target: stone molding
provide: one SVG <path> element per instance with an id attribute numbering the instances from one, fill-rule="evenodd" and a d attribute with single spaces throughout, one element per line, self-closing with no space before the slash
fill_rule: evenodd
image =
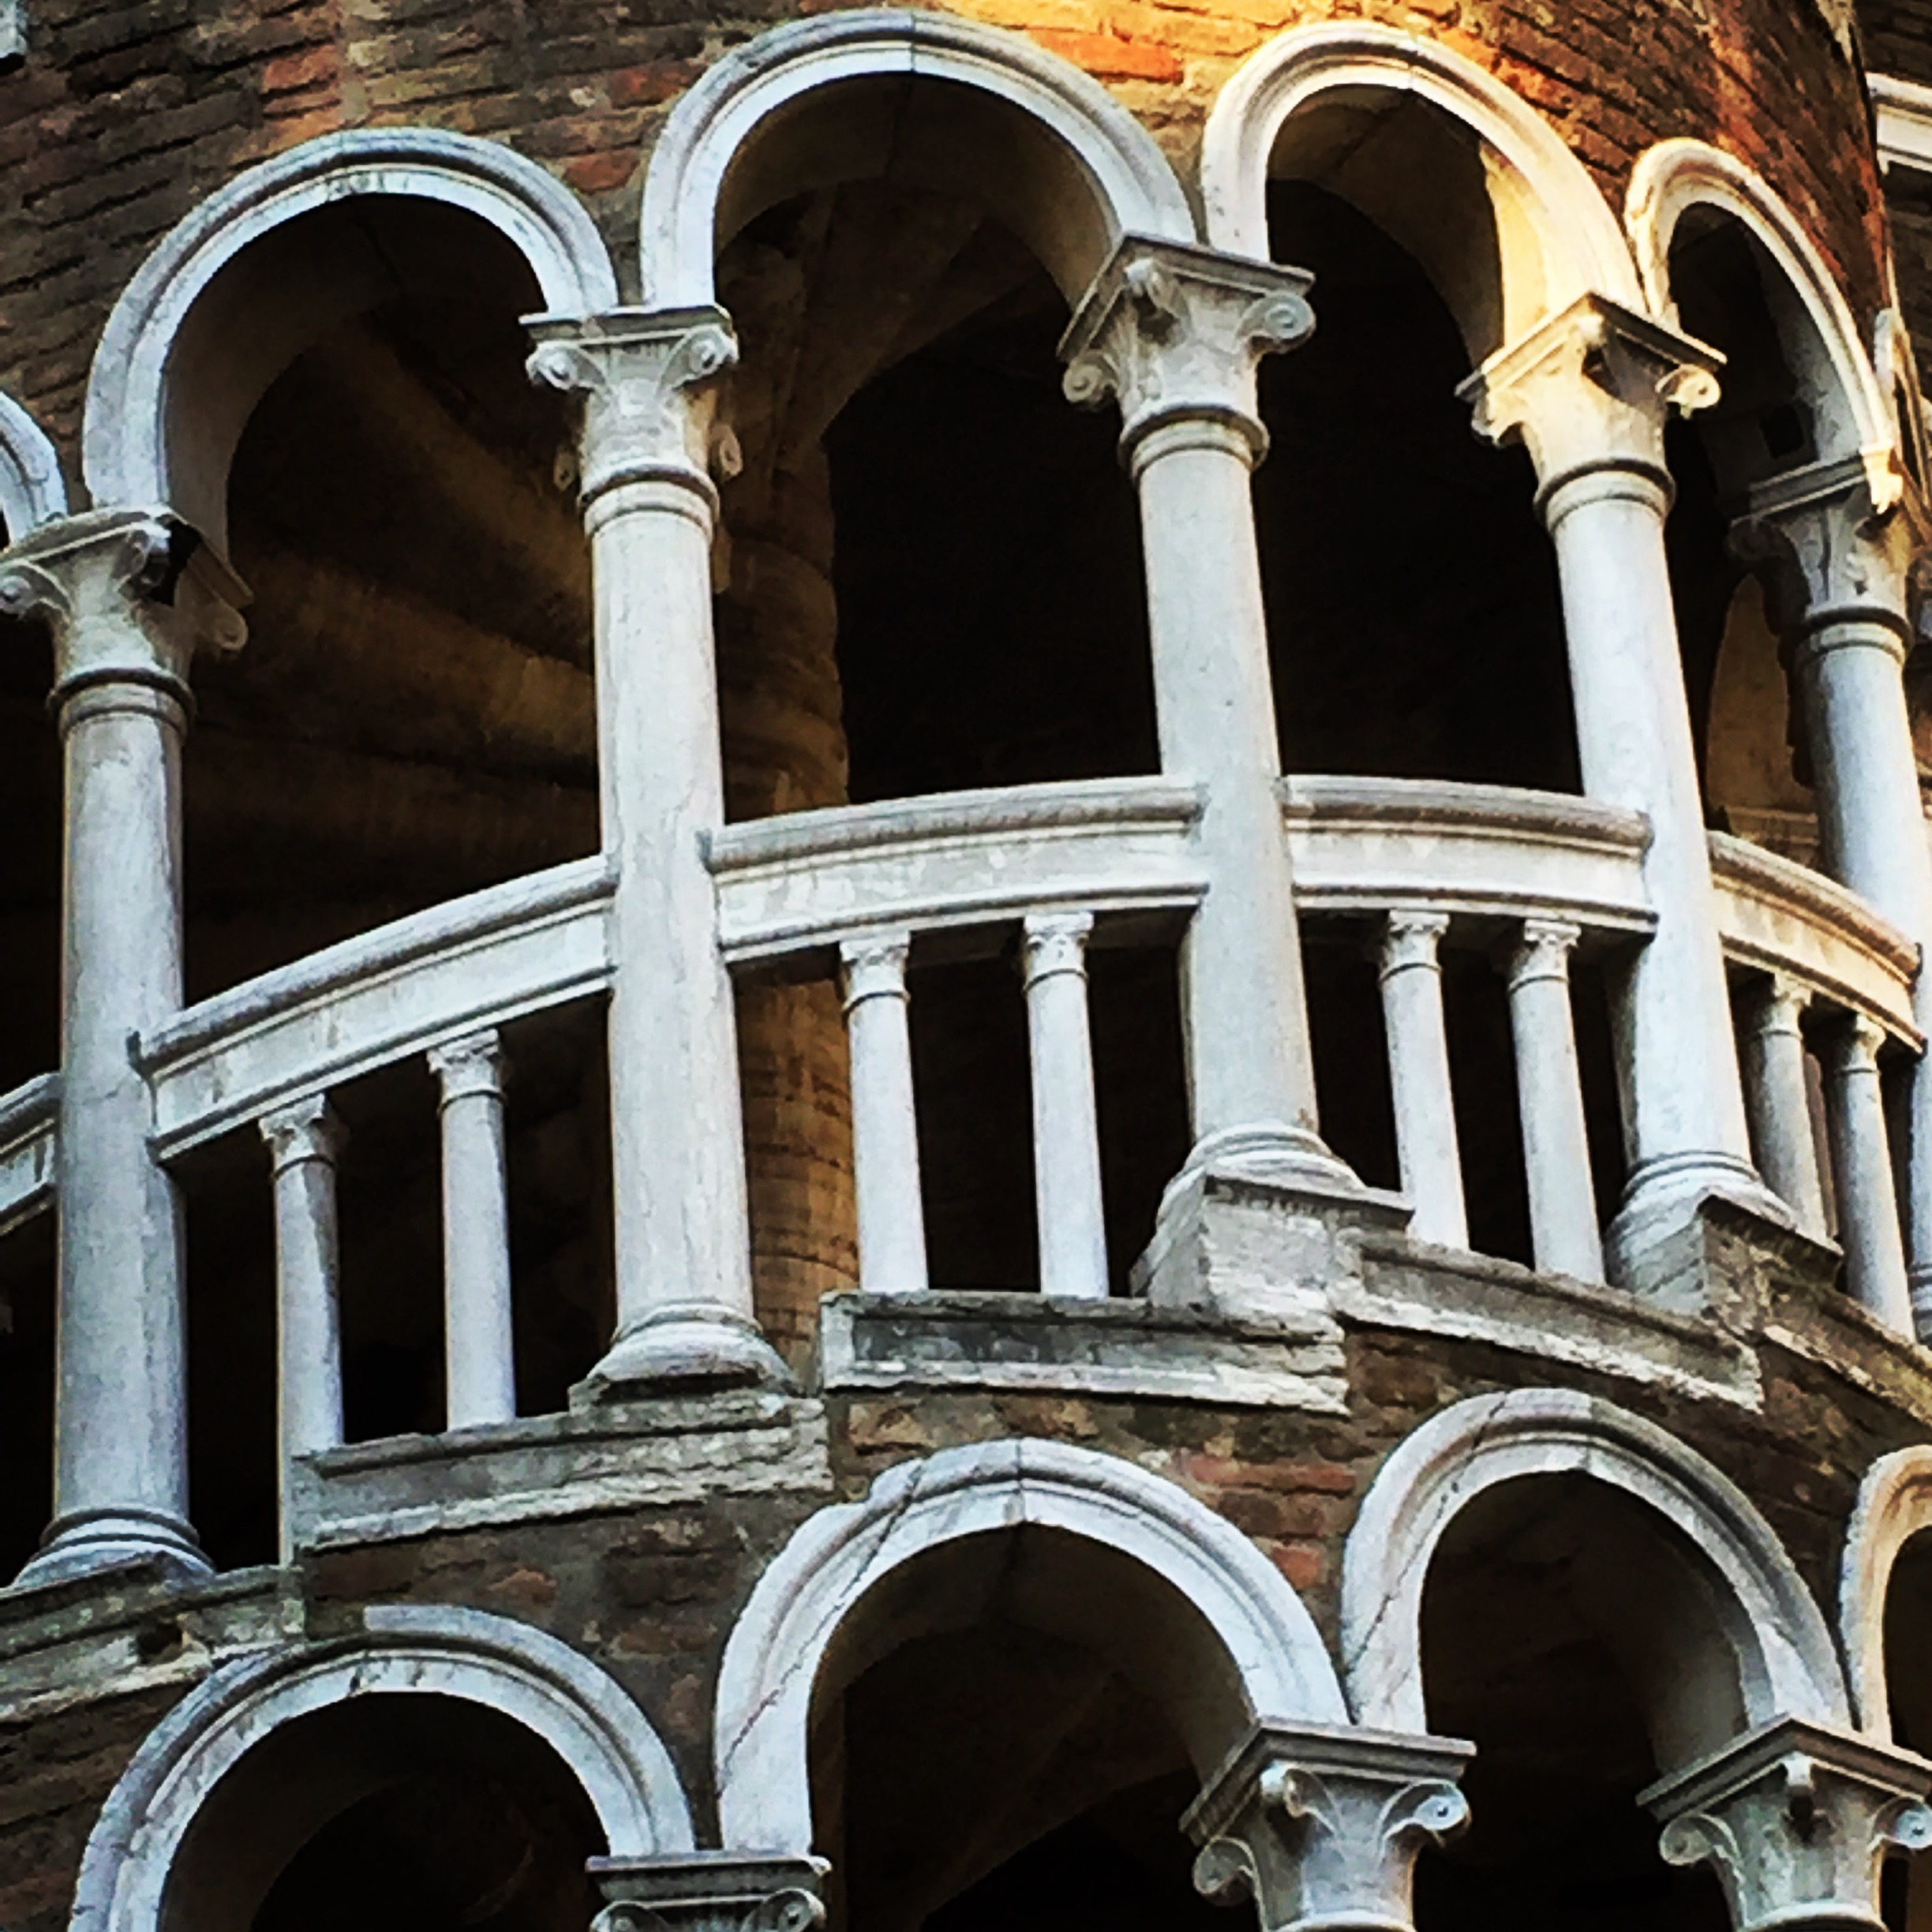
<path id="1" fill-rule="evenodd" d="M 1237 436 L 1249 462 L 1258 462 L 1267 447 L 1256 400 L 1256 369 L 1262 354 L 1293 348 L 1313 332 L 1316 316 L 1305 297 L 1313 279 L 1305 271 L 1137 235 L 1125 236 L 1080 303 L 1061 343 L 1065 395 L 1077 406 L 1095 408 L 1117 401 L 1123 419 L 1119 447 L 1131 468 L 1137 451 L 1158 431 L 1218 425 Z"/>
<path id="2" fill-rule="evenodd" d="M 1879 1458 L 1865 1473 L 1846 1537 L 1840 1566 L 1838 1607 L 1839 1629 L 1855 1711 L 1863 1732 L 1886 1743 L 1893 1735 L 1886 1670 L 1885 1621 L 1887 1597 L 1893 1566 L 1905 1544 L 1920 1531 L 1932 1526 L 1932 1445 L 1915 1444 Z"/>
<path id="3" fill-rule="evenodd" d="M 71 1922 L 73 1932 L 159 1932 L 170 1869 L 204 1800 L 253 1747 L 279 1726 L 356 1696 L 425 1694 L 476 1702 L 531 1729 L 578 1777 L 615 1856 L 688 1852 L 694 1844 L 688 1805 L 669 1754 L 646 1717 L 613 1679 L 569 1646 L 526 1624 L 469 1608 L 391 1604 L 366 1608 L 361 1634 L 240 1660 L 215 1670 L 150 1733 L 110 1793 L 90 1837 L 81 1862 Z"/>
<path id="4" fill-rule="evenodd" d="M 829 1865 L 819 1858 L 703 1850 L 678 1857 L 644 1859 L 594 1858 L 588 1868 L 607 1904 L 592 1921 L 591 1932 L 815 1932 L 826 1916 L 820 1889 Z"/>
<path id="5" fill-rule="evenodd" d="M 68 498 L 58 457 L 52 442 L 25 408 L 9 395 L 0 391 L 0 522 L 9 541 L 17 541 L 42 523 L 68 513 Z M 0 8 L 0 72 L 5 66 L 5 10 Z"/>
<path id="6" fill-rule="evenodd" d="M 1380 1469 L 1345 1544 L 1340 1612 L 1340 1654 L 1353 1706 L 1362 1723 L 1393 1731 L 1422 1732 L 1427 1725 L 1420 1641 L 1421 1600 L 1434 1548 L 1454 1517 L 1478 1495 L 1503 1481 L 1573 1472 L 1607 1483 L 1648 1505 L 1698 1552 L 1714 1589 L 1735 1605 L 1722 1625 L 1735 1652 L 1739 1693 L 1753 1722 L 1783 1712 L 1832 1725 L 1848 1720 L 1844 1680 L 1831 1634 L 1810 1592 L 1769 1523 L 1749 1498 L 1710 1462 L 1657 1425 L 1601 1398 L 1563 1388 L 1528 1388 L 1466 1399 L 1440 1412 L 1404 1439 Z"/>
<path id="7" fill-rule="evenodd" d="M 1254 1900 L 1261 1925 L 1272 1932 L 1402 1932 L 1411 1926 L 1414 1861 L 1427 1844 L 1443 1844 L 1467 1825 L 1470 1809 L 1458 1784 L 1475 1747 L 1458 1740 L 1323 1726 L 1293 1726 L 1261 1722 L 1214 1774 L 1182 1819 L 1182 1827 L 1201 1848 L 1193 1866 L 1196 1889 L 1220 1904 Z"/>
<path id="8" fill-rule="evenodd" d="M 1932 1844 L 1932 1810 L 1924 1801 L 1932 1786 L 1932 1762 L 1866 1739 L 1791 1716 L 1781 1716 L 1650 1785 L 1638 1797 L 1663 1822 L 1661 1853 L 1672 1865 L 1709 1863 L 1724 1891 L 1734 1932 L 1769 1932 L 1775 1927 L 1822 1932 L 1884 1926 L 1878 1906 L 1881 1868 L 1892 1850 L 1919 1852 Z"/>
<path id="9" fill-rule="evenodd" d="M 289 1166 L 316 1160 L 333 1166 L 348 1139 L 348 1132 L 325 1092 L 303 1097 L 260 1118 L 257 1126 L 269 1151 L 273 1171 L 278 1174 Z"/>
<path id="10" fill-rule="evenodd" d="M 698 308 L 716 301 L 714 261 L 728 235 L 718 233 L 720 204 L 732 166 L 766 122 L 821 89 L 875 76 L 945 82 L 1005 103 L 1039 129 L 1072 163 L 1068 185 L 1091 195 L 1092 221 L 1057 223 L 1061 259 L 1046 262 L 1071 303 L 1102 265 L 1092 237 L 1103 249 L 1128 231 L 1192 242 L 1196 231 L 1185 193 L 1154 137 L 1097 81 L 1024 37 L 938 12 L 883 8 L 840 11 L 776 27 L 729 52 L 678 99 L 652 150 L 640 210 L 640 259 L 646 299 L 656 305 Z"/>
<path id="11" fill-rule="evenodd" d="M 429 128 L 358 129 L 320 137 L 248 170 L 200 204 L 161 240 L 129 283 L 110 316 L 91 367 L 82 435 L 82 472 L 95 503 L 188 503 L 182 478 L 173 474 L 167 427 L 170 358 L 185 323 L 217 275 L 248 246 L 288 221 L 349 197 L 374 194 L 441 202 L 480 218 L 502 233 L 528 263 L 548 312 L 575 316 L 609 309 L 619 300 L 615 271 L 593 222 L 573 193 L 541 166 L 500 143 Z"/>
<path id="12" fill-rule="evenodd" d="M 1388 24 L 1354 21 L 1301 27 L 1275 36 L 1247 59 L 1220 89 L 1203 137 L 1201 178 L 1208 237 L 1215 246 L 1255 260 L 1271 259 L 1265 200 L 1271 159 L 1289 121 L 1328 95 L 1379 92 L 1421 99 L 1476 133 L 1488 159 L 1511 181 L 1535 235 L 1534 259 L 1515 263 L 1508 253 L 1523 230 L 1520 222 L 1498 223 L 1506 278 L 1538 292 L 1539 305 L 1559 309 L 1588 290 L 1600 290 L 1631 309 L 1642 306 L 1642 291 L 1614 213 L 1571 148 L 1537 110 L 1497 79 L 1442 43 Z"/>
<path id="13" fill-rule="evenodd" d="M 803 1524 L 762 1574 L 727 1642 L 717 1691 L 714 1756 L 721 1835 L 726 1844 L 805 1853 L 813 1841 L 807 1745 L 813 1694 L 821 1666 L 846 1619 L 874 1586 L 916 1556 L 960 1538 L 1036 1525 L 1093 1540 L 1140 1563 L 1189 1600 L 1219 1639 L 1249 1715 L 1345 1726 L 1348 1714 L 1324 1645 L 1301 1600 L 1248 1537 L 1177 1486 L 1118 1458 L 1051 1441 L 1006 1439 L 954 1449 L 899 1464 L 879 1476 L 863 1501 L 822 1510 Z"/>
<path id="14" fill-rule="evenodd" d="M 1670 279 L 1670 250 L 1679 220 L 1693 207 L 1716 208 L 1739 221 L 1775 263 L 1800 305 L 1829 370 L 1806 369 L 1800 345 L 1786 342 L 1785 351 L 1799 380 L 1810 382 L 1818 431 L 1831 436 L 1822 458 L 1855 459 L 1866 469 L 1878 507 L 1892 507 L 1904 484 L 1893 415 L 1837 278 L 1790 208 L 1757 173 L 1733 156 L 1701 140 L 1675 138 L 1656 144 L 1642 155 L 1631 174 L 1623 218 L 1650 313 L 1674 326 L 1678 310 Z"/>

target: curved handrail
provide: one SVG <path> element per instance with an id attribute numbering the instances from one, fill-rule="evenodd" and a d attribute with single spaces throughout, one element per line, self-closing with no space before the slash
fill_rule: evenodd
<path id="1" fill-rule="evenodd" d="M 154 1084 L 156 1151 L 165 1159 L 223 1133 L 290 1097 L 348 1080 L 449 1039 L 597 991 L 608 983 L 611 964 L 604 916 L 612 889 L 608 863 L 601 856 L 553 867 L 393 922 L 270 972 L 189 1008 L 140 1039 L 137 1055 Z"/>
<path id="2" fill-rule="evenodd" d="M 40 1075 L 0 1097 L 0 1234 L 4 1234 L 51 1204 L 54 1181 L 58 1076 Z"/>

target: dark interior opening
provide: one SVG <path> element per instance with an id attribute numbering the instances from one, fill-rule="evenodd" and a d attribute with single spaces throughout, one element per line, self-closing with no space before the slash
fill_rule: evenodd
<path id="1" fill-rule="evenodd" d="M 1273 258 L 1312 270 L 1317 329 L 1308 343 L 1263 362 L 1260 397 L 1271 447 L 1254 485 L 1282 757 L 1286 769 L 1491 783 L 1573 792 L 1580 787 L 1554 554 L 1534 511 L 1534 476 L 1526 452 L 1479 442 L 1455 387 L 1470 373 L 1469 354 L 1451 313 L 1415 260 L 1348 202 L 1308 182 L 1274 182 L 1268 192 Z"/>

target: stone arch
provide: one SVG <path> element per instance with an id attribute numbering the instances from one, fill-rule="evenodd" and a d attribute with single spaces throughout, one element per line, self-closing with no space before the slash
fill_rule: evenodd
<path id="1" fill-rule="evenodd" d="M 16 541 L 45 521 L 66 514 L 67 498 L 58 458 L 51 441 L 23 406 L 0 391 L 0 520 L 8 539 Z"/>
<path id="2" fill-rule="evenodd" d="M 190 439 L 170 417 L 170 388 L 179 380 L 185 328 L 219 276 L 246 249 L 294 219 L 362 197 L 455 209 L 496 230 L 523 260 L 546 310 L 579 316 L 616 305 L 618 287 L 608 253 L 590 218 L 571 192 L 535 163 L 496 143 L 433 129 L 350 130 L 317 138 L 251 170 L 208 199 L 165 236 L 128 285 L 110 317 L 92 365 L 84 421 L 82 461 L 86 485 L 97 506 L 167 504 L 219 544 L 224 531 L 227 464 L 245 418 L 274 375 L 321 327 L 355 309 L 360 290 L 331 290 L 334 313 L 294 313 L 273 292 L 247 331 L 227 331 L 230 353 L 245 335 L 247 354 L 223 375 L 212 422 Z"/>
<path id="3" fill-rule="evenodd" d="M 1346 1725 L 1347 1713 L 1332 1665 L 1310 1616 L 1291 1587 L 1246 1536 L 1177 1486 L 1114 1457 L 1057 1443 L 1015 1439 L 956 1449 L 896 1466 L 878 1478 L 863 1502 L 823 1510 L 803 1526 L 763 1574 L 733 1631 L 723 1660 L 717 1699 L 715 1748 L 721 1836 L 726 1846 L 807 1852 L 812 1841 L 807 1732 L 819 1669 L 849 1615 L 874 1587 L 915 1557 L 966 1538 L 1030 1526 L 1066 1533 L 1123 1553 L 1186 1598 L 1219 1641 L 1238 1690 L 1245 1720 L 1224 1738 L 1190 1740 L 1199 1758 L 1232 1749 L 1249 1720 L 1261 1717 Z"/>
<path id="4" fill-rule="evenodd" d="M 1158 144 L 1095 80 L 1024 39 L 941 13 L 883 9 L 841 12 L 778 26 L 720 60 L 675 107 L 650 158 L 641 213 L 641 267 L 647 301 L 659 307 L 702 306 L 714 301 L 713 264 L 720 247 L 761 208 L 803 189 L 880 171 L 888 162 L 908 180 L 979 197 L 1035 253 L 1073 305 L 1124 232 L 1191 242 L 1196 233 L 1185 197 Z M 936 84 L 953 106 L 921 135 L 902 115 L 905 93 L 915 83 Z M 835 88 L 860 109 L 811 133 L 801 126 L 814 98 Z M 877 118 L 864 110 L 869 88 L 881 110 Z M 755 153 L 776 133 L 776 155 Z"/>
<path id="5" fill-rule="evenodd" d="M 1676 137 L 1647 149 L 1632 173 L 1624 216 L 1648 305 L 1659 317 L 1676 325 L 1679 304 L 1672 285 L 1671 249 L 1681 221 L 1693 208 L 1712 209 L 1740 223 L 1780 275 L 1796 306 L 1773 317 L 1793 375 L 1806 389 L 1818 418 L 1819 460 L 1862 460 L 1881 509 L 1896 503 L 1903 486 L 1894 413 L 1834 275 L 1790 208 L 1758 174 L 1734 157 L 1702 140 Z"/>
<path id="6" fill-rule="evenodd" d="M 1350 21 L 1292 29 L 1266 43 L 1237 69 L 1217 97 L 1205 129 L 1200 174 L 1208 238 L 1216 248 L 1257 259 L 1270 258 L 1266 187 L 1286 140 L 1322 110 L 1347 110 L 1405 100 L 1425 104 L 1473 137 L 1494 226 L 1500 301 L 1472 286 L 1472 266 L 1452 259 L 1463 238 L 1433 232 L 1425 208 L 1410 224 L 1385 209 L 1365 208 L 1428 269 L 1453 309 L 1477 361 L 1591 290 L 1638 308 L 1642 292 L 1614 214 L 1582 164 L 1548 123 L 1527 103 L 1488 73 L 1445 46 L 1375 22 Z"/>
<path id="7" fill-rule="evenodd" d="M 1932 1446 L 1914 1445 L 1880 1458 L 1866 1473 L 1848 1533 L 1840 1567 L 1839 1626 L 1853 1706 L 1860 1728 L 1883 1741 L 1893 1736 L 1886 1671 L 1885 1612 L 1893 1566 L 1908 1541 L 1932 1526 Z"/>
<path id="8" fill-rule="evenodd" d="M 1421 1638 L 1422 1597 L 1432 1555 L 1450 1522 L 1474 1499 L 1505 1481 L 1558 1475 L 1583 1476 L 1621 1491 L 1657 1515 L 1706 1565 L 1720 1634 L 1732 1656 L 1745 1717 L 1751 1725 L 1785 1714 L 1841 1725 L 1848 1720 L 1843 1678 L 1826 1622 L 1774 1533 L 1751 1501 L 1715 1466 L 1657 1425 L 1601 1399 L 1569 1390 L 1526 1389 L 1465 1400 L 1436 1415 L 1404 1440 L 1378 1472 L 1349 1537 L 1344 1557 L 1341 1621 L 1342 1667 L 1357 1720 L 1374 1728 L 1421 1732 L 1427 1728 Z"/>
<path id="9" fill-rule="evenodd" d="M 687 1800 L 668 1754 L 647 1719 L 612 1679 L 567 1645 L 525 1624 L 470 1609 L 391 1604 L 365 1609 L 362 1635 L 238 1661 L 217 1671 L 170 1713 L 145 1741 L 110 1795 L 84 1851 L 70 1923 L 76 1932 L 156 1932 L 171 1868 L 200 1807 L 221 1778 L 279 1727 L 349 1698 L 424 1693 L 487 1706 L 533 1732 L 578 1777 L 614 1857 L 688 1852 L 695 1843 Z"/>

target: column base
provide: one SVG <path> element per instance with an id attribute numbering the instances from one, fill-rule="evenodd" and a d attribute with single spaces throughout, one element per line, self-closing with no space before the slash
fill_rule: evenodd
<path id="1" fill-rule="evenodd" d="M 662 1305 L 619 1333 L 606 1354 L 569 1394 L 572 1408 L 583 1408 L 602 1402 L 633 1400 L 655 1394 L 755 1385 L 790 1388 L 794 1380 L 788 1368 L 754 1321 L 713 1302 L 695 1302 Z"/>
<path id="2" fill-rule="evenodd" d="M 593 1922 L 593 1932 L 813 1932 L 826 1918 L 819 1889 L 828 1865 L 818 1857 L 711 1850 L 646 1857 L 595 1857 L 587 1868 L 606 1904 Z"/>
<path id="3" fill-rule="evenodd" d="M 62 1582 L 135 1563 L 160 1564 L 172 1580 L 189 1583 L 212 1575 L 213 1570 L 187 1522 L 166 1513 L 129 1508 L 77 1511 L 56 1518 L 43 1537 L 42 1548 L 17 1576 L 13 1588 L 30 1588 Z"/>
<path id="4" fill-rule="evenodd" d="M 1605 1271 L 1612 1285 L 1641 1294 L 1656 1292 L 1657 1256 L 1697 1219 L 1702 1204 L 1713 1196 L 1728 1203 L 1782 1233 L 1801 1233 L 1794 1211 L 1765 1185 L 1750 1163 L 1737 1157 L 1711 1152 L 1693 1152 L 1641 1163 L 1627 1185 L 1623 1201 L 1604 1234 Z"/>
<path id="5" fill-rule="evenodd" d="M 1373 1193 L 1313 1131 L 1282 1123 L 1267 1122 L 1210 1133 L 1196 1143 L 1182 1167 L 1164 1190 L 1156 1226 L 1185 1207 L 1187 1196 L 1198 1194 L 1201 1184 L 1209 1175 L 1336 1196 L 1367 1196 Z"/>

